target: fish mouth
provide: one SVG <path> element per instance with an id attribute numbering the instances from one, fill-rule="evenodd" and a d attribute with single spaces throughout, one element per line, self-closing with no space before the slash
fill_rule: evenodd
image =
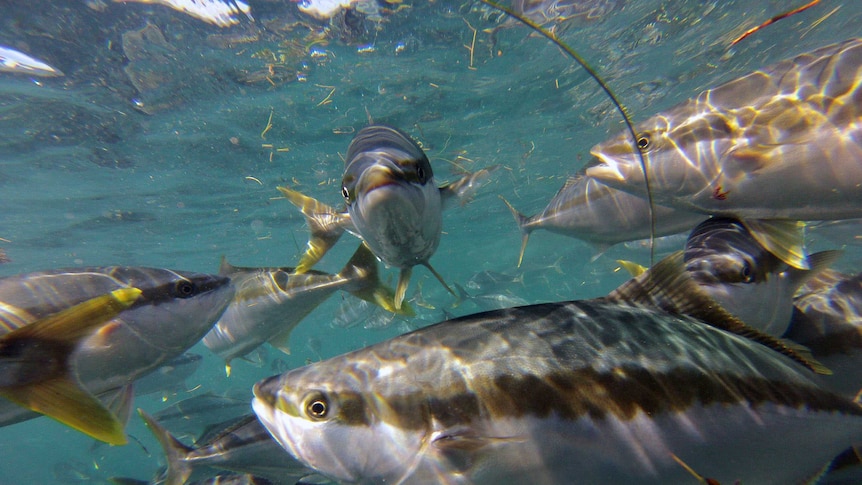
<path id="1" fill-rule="evenodd" d="M 628 178 L 632 175 L 630 169 L 624 170 L 624 165 L 617 160 L 606 155 L 601 152 L 593 150 L 591 154 L 597 162 L 590 165 L 585 169 L 585 175 L 605 184 L 610 185 L 614 183 L 625 183 Z"/>
<path id="2" fill-rule="evenodd" d="M 266 405 L 270 409 L 276 409 L 278 400 L 277 394 L 281 386 L 279 376 L 272 376 L 256 383 L 253 387 L 253 394 L 256 400 Z"/>
<path id="3" fill-rule="evenodd" d="M 377 165 L 367 169 L 361 176 L 357 184 L 357 194 L 365 195 L 382 188 L 394 186 L 401 187 L 409 184 L 398 170 L 388 166 L 382 165 Z"/>

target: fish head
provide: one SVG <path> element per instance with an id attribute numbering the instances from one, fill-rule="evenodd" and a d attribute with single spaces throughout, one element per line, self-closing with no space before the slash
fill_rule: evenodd
<path id="1" fill-rule="evenodd" d="M 120 284 L 142 289 L 142 294 L 138 301 L 118 317 L 116 327 L 107 326 L 89 338 L 82 353 L 114 353 L 117 359 L 138 359 L 144 356 L 164 355 L 168 359 L 178 355 L 195 344 L 215 323 L 227 307 L 234 295 L 234 287 L 228 277 L 193 272 L 183 272 L 157 268 L 129 267 L 114 267 L 109 270 L 110 276 Z"/>
<path id="2" fill-rule="evenodd" d="M 399 483 L 410 471 L 428 445 L 428 413 L 425 404 L 401 402 L 396 407 L 391 400 L 382 397 L 386 392 L 385 388 L 404 382 L 397 377 L 400 371 L 391 367 L 404 366 L 396 361 L 382 361 L 367 354 L 360 359 L 340 357 L 320 362 L 260 381 L 254 387 L 253 410 L 270 433 L 289 453 L 308 466 L 336 481 L 352 483 Z"/>
<path id="3" fill-rule="evenodd" d="M 740 221 L 735 219 L 718 217 L 709 219 L 695 228 L 689 237 L 684 252 L 685 267 L 696 283 L 723 307 L 751 326 L 776 336 L 782 335 L 789 323 L 793 308 L 793 294 L 798 286 L 792 284 L 792 269 L 760 245 Z"/>
<path id="4" fill-rule="evenodd" d="M 635 125 L 635 139 L 628 130 L 594 146 L 590 151 L 596 161 L 586 169 L 586 174 L 611 187 L 637 195 L 646 196 L 643 163 L 647 168 L 651 193 L 655 202 L 680 207 L 690 207 L 686 202 L 693 196 L 712 190 L 713 183 L 721 174 L 719 160 L 734 144 L 734 119 L 726 113 L 709 106 L 698 97 Z"/>
<path id="5" fill-rule="evenodd" d="M 429 160 L 420 147 L 405 134 L 397 129 L 380 125 L 373 125 L 360 130 L 348 149 L 342 187 L 342 191 L 349 213 L 357 232 L 366 242 L 374 254 L 390 266 L 405 268 L 427 261 L 437 248 L 442 231 L 442 204 L 439 189 L 436 185 Z"/>

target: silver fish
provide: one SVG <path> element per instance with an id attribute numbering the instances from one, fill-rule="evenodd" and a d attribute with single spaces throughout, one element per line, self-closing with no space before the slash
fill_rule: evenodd
<path id="1" fill-rule="evenodd" d="M 348 291 L 356 296 L 377 304 L 391 311 L 395 311 L 392 291 L 378 279 L 377 261 L 365 245 L 361 243 L 354 255 L 341 272 L 334 275 L 317 271 L 297 274 L 293 268 L 236 268 L 223 261 L 219 275 L 231 278 L 236 290 L 233 300 L 213 328 L 203 339 L 204 344 L 228 363 L 234 358 L 244 356 L 266 341 L 287 351 L 290 333 L 308 314 L 338 290 Z M 410 314 L 411 308 L 405 305 L 398 313 Z"/>
<path id="2" fill-rule="evenodd" d="M 192 447 L 184 445 L 175 438 L 152 417 L 139 408 L 139 413 L 164 449 L 168 464 L 167 475 L 164 483 L 168 485 L 181 485 L 189 479 L 195 470 L 204 469 L 226 470 L 266 477 L 279 483 L 294 485 L 301 477 L 309 475 L 313 472 L 297 461 L 276 442 L 254 414 L 248 414 L 234 421 L 219 432 L 211 439 Z"/>
<path id="3" fill-rule="evenodd" d="M 169 392 L 173 392 L 186 389 L 185 381 L 199 368 L 204 357 L 199 354 L 186 352 L 160 366 L 159 368 L 136 381 L 134 387 L 134 395 L 139 396 L 160 392 L 163 393 Z"/>
<path id="4" fill-rule="evenodd" d="M 791 483 L 807 476 L 862 435 L 862 409 L 855 403 L 816 386 L 805 369 L 767 347 L 709 326 L 702 321 L 634 304 L 635 292 L 646 284 L 671 289 L 678 299 L 698 294 L 689 287 L 668 286 L 664 266 L 648 279 L 625 285 L 605 299 L 533 305 L 478 314 L 440 323 L 375 345 L 260 381 L 255 387 L 254 411 L 280 444 L 308 466 L 337 481 L 353 483 L 582 483 L 683 483 L 692 477 L 674 458 L 678 458 L 700 472 L 723 482 Z M 696 302 L 680 302 L 680 309 Z M 645 302 L 659 298 L 649 294 Z"/>
<path id="5" fill-rule="evenodd" d="M 0 72 L 7 72 L 24 74 L 42 77 L 56 77 L 65 75 L 61 71 L 51 66 L 46 63 L 21 52 L 4 46 L 0 46 Z"/>
<path id="6" fill-rule="evenodd" d="M 13 333 L 36 320 L 67 309 L 96 296 L 131 287 L 141 290 L 141 295 L 132 306 L 118 314 L 76 347 L 72 356 L 77 378 L 90 393 L 108 399 L 107 394 L 132 394 L 125 389 L 136 379 L 145 375 L 181 354 L 201 339 L 228 305 L 234 291 L 229 279 L 206 274 L 137 267 L 89 267 L 38 272 L 0 278 L 0 334 Z M 7 401 L 0 401 L 0 425 L 8 425 L 37 416 Z"/>
<path id="7" fill-rule="evenodd" d="M 849 396 L 856 396 L 862 388 L 862 300 L 862 274 L 848 275 L 832 270 L 826 270 L 811 280 L 800 290 L 794 301 L 795 307 L 790 326 L 785 337 L 810 348 L 814 356 L 832 370 L 834 374 L 823 378 L 823 383 L 836 391 Z"/>
<path id="8" fill-rule="evenodd" d="M 122 288 L 101 296 L 87 300 L 8 332 L 0 337 L 0 395 L 26 408 L 49 416 L 60 422 L 100 440 L 114 444 L 124 444 L 126 440 L 120 420 L 108 410 L 88 390 L 84 389 L 74 375 L 72 360 L 73 354 L 92 333 L 133 304 L 141 294 L 140 290 L 133 288 Z"/>
<path id="9" fill-rule="evenodd" d="M 522 235 L 522 242 L 518 265 L 520 267 L 530 234 L 537 229 L 543 229 L 559 234 L 583 240 L 593 245 L 596 250 L 595 259 L 613 245 L 622 242 L 637 240 L 650 237 L 650 216 L 649 205 L 646 199 L 607 186 L 581 173 L 569 178 L 541 213 L 528 217 L 521 214 L 504 199 L 518 225 Z M 654 236 L 664 236 L 686 231 L 704 218 L 703 214 L 654 205 L 654 213 L 656 222 Z"/>
<path id="10" fill-rule="evenodd" d="M 399 268 L 400 274 L 395 293 L 395 309 L 399 308 L 404 298 L 413 267 L 420 264 L 427 267 L 451 294 L 456 295 L 439 274 L 431 266 L 429 260 L 437 249 L 442 232 L 442 211 L 447 199 L 467 199 L 495 168 L 487 169 L 466 176 L 452 184 L 438 187 L 428 158 L 418 144 L 402 131 L 385 125 L 369 125 L 358 132 L 348 147 L 342 183 L 342 195 L 347 206 L 346 212 L 341 212 L 288 188 L 279 187 L 280 191 L 307 216 L 311 233 L 308 250 L 297 268 L 300 273 L 309 268 L 348 230 L 362 238 L 374 254 L 388 266 Z"/>
<path id="11" fill-rule="evenodd" d="M 862 107 L 859 103 L 859 85 L 856 74 L 862 67 L 862 39 L 855 39 L 827 46 L 765 68 L 712 89 L 636 125 L 637 147 L 627 132 L 599 144 L 590 151 L 600 162 L 586 169 L 586 174 L 612 187 L 643 196 L 645 192 L 644 177 L 638 152 L 645 157 L 653 199 L 659 204 L 702 213 L 740 218 L 758 241 L 787 263 L 805 269 L 802 233 L 795 220 L 831 220 L 862 217 Z"/>
<path id="12" fill-rule="evenodd" d="M 827 251 L 814 254 L 808 257 L 808 266 L 812 269 L 804 270 L 791 267 L 763 248 L 751 235 L 741 222 L 735 219 L 718 217 L 709 219 L 696 227 L 689 236 L 684 253 L 686 269 L 700 286 L 723 307 L 747 324 L 772 336 L 781 337 L 790 324 L 794 306 L 793 296 L 810 279 L 828 267 L 841 255 L 841 251 Z"/>

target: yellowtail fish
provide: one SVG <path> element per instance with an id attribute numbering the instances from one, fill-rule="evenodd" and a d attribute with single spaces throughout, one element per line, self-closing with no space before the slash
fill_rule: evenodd
<path id="1" fill-rule="evenodd" d="M 807 262 L 808 270 L 791 267 L 763 248 L 754 238 L 741 222 L 735 219 L 716 217 L 701 223 L 690 234 L 684 251 L 685 269 L 699 285 L 704 290 L 722 306 L 748 325 L 775 337 L 782 337 L 790 324 L 794 306 L 794 295 L 806 282 L 831 265 L 841 255 L 841 251 L 826 251 L 810 255 Z"/>
<path id="2" fill-rule="evenodd" d="M 532 305 L 477 314 L 439 323 L 378 344 L 260 381 L 254 389 L 253 409 L 276 440 L 303 463 L 334 480 L 351 483 L 546 484 L 572 483 L 687 483 L 691 473 L 678 462 L 724 483 L 791 483 L 800 481 L 862 436 L 862 407 L 817 385 L 806 368 L 774 350 L 682 314 L 671 314 L 646 305 L 658 300 L 672 300 L 677 309 L 698 309 L 703 316 L 719 309 L 695 300 L 697 287 L 674 265 L 661 265 L 646 279 L 628 283 L 604 299 Z"/>
<path id="3" fill-rule="evenodd" d="M 862 67 L 862 40 L 854 39 L 815 50 L 776 64 L 724 84 L 637 124 L 637 147 L 626 132 L 597 145 L 590 151 L 599 161 L 585 170 L 586 174 L 609 186 L 645 196 L 644 176 L 639 154 L 643 156 L 648 172 L 652 196 L 657 204 L 710 214 L 740 218 L 758 241 L 782 260 L 798 268 L 805 268 L 801 220 L 832 220 L 862 217 L 862 108 L 858 102 L 860 86 L 856 74 Z"/>
<path id="4" fill-rule="evenodd" d="M 33 76 L 46 77 L 56 77 L 65 75 L 61 71 L 51 66 L 44 62 L 13 49 L 4 46 L 0 46 L 0 72 L 5 72 L 25 74 Z"/>
<path id="5" fill-rule="evenodd" d="M 151 416 L 139 409 L 139 413 L 164 449 L 167 461 L 167 473 L 163 483 L 167 485 L 181 485 L 187 482 L 196 470 L 210 470 L 213 474 L 220 469 L 270 478 L 280 483 L 294 484 L 314 472 L 296 460 L 275 441 L 254 414 L 247 414 L 226 425 L 211 438 L 198 443 L 193 447 L 185 445 L 174 437 Z"/>
<path id="6" fill-rule="evenodd" d="M 98 399 L 82 386 L 75 376 L 72 362 L 74 353 L 92 333 L 133 304 L 141 295 L 141 291 L 135 288 L 124 288 L 83 302 L 33 322 L 0 336 L 0 395 L 26 408 L 46 415 L 94 438 L 113 444 L 126 444 L 126 439 L 122 424 Z"/>
<path id="7" fill-rule="evenodd" d="M 808 347 L 816 358 L 833 370 L 834 374 L 823 378 L 823 383 L 831 388 L 848 396 L 855 396 L 862 391 L 862 330 L 862 274 L 847 275 L 833 270 L 827 270 L 810 280 L 800 291 L 794 299 L 794 310 L 790 326 L 785 337 Z"/>
<path id="8" fill-rule="evenodd" d="M 437 249 L 442 232 L 442 209 L 448 199 L 465 199 L 486 179 L 493 169 L 486 169 L 466 176 L 452 184 L 438 188 L 429 160 L 418 144 L 402 131 L 385 125 L 369 125 L 358 132 L 348 147 L 342 183 L 342 195 L 347 207 L 346 211 L 339 211 L 290 189 L 279 186 L 280 191 L 306 215 L 311 232 L 308 250 L 297 268 L 298 273 L 309 269 L 338 240 L 345 230 L 353 232 L 363 239 L 374 254 L 388 266 L 399 268 L 400 274 L 395 293 L 395 309 L 401 308 L 413 267 L 420 264 L 428 268 L 450 293 L 455 294 L 439 274 L 431 266 L 429 260 Z"/>
<path id="9" fill-rule="evenodd" d="M 232 266 L 224 260 L 219 274 L 232 280 L 236 292 L 232 302 L 212 329 L 203 339 L 203 344 L 230 364 L 232 359 L 246 355 L 266 341 L 287 352 L 291 332 L 308 314 L 337 291 L 343 290 L 391 311 L 410 315 L 412 310 L 408 304 L 396 310 L 393 301 L 394 293 L 379 280 L 376 259 L 363 243 L 358 249 L 342 271 L 335 275 L 316 271 L 297 274 L 293 268 L 241 268 Z"/>
<path id="10" fill-rule="evenodd" d="M 530 234 L 535 230 L 542 229 L 583 240 L 593 245 L 596 251 L 593 260 L 604 253 L 610 246 L 622 242 L 644 239 L 650 236 L 650 212 L 647 200 L 620 190 L 611 188 L 581 173 L 569 178 L 541 213 L 528 217 L 521 214 L 504 199 L 518 225 L 522 235 L 522 242 L 518 265 L 520 267 Z M 653 210 L 656 222 L 654 236 L 665 236 L 689 230 L 694 225 L 703 220 L 703 214 L 659 206 L 655 206 Z"/>
<path id="11" fill-rule="evenodd" d="M 94 297 L 131 287 L 139 289 L 142 293 L 133 304 L 96 329 L 92 334 L 74 347 L 72 357 L 76 377 L 85 389 L 105 402 L 113 401 L 116 415 L 126 414 L 131 406 L 133 381 L 151 372 L 180 355 L 200 340 L 226 308 L 233 295 L 233 289 L 228 278 L 199 273 L 181 272 L 155 268 L 125 267 L 88 267 L 30 273 L 0 278 L 0 333 L 9 335 L 26 328 L 34 322 L 70 308 Z M 32 418 L 38 415 L 0 399 L 0 427 Z"/>

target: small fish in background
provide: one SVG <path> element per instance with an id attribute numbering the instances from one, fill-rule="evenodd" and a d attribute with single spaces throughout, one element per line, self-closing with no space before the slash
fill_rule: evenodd
<path id="1" fill-rule="evenodd" d="M 569 483 L 574 476 L 585 483 L 686 483 L 692 470 L 725 483 L 792 483 L 808 477 L 862 434 L 862 409 L 854 402 L 822 388 L 813 379 L 806 360 L 723 330 L 733 318 L 704 295 L 683 269 L 681 253 L 658 264 L 640 279 L 624 285 L 605 298 L 534 305 L 481 313 L 439 323 L 371 346 L 260 381 L 254 388 L 253 410 L 278 442 L 300 461 L 333 480 L 346 482 L 441 483 Z M 674 308 L 674 314 L 655 309 L 657 300 Z M 685 308 L 699 317 L 686 317 Z"/>
<path id="2" fill-rule="evenodd" d="M 92 333 L 127 309 L 140 297 L 142 292 L 135 288 L 122 288 L 102 296 L 91 299 L 18 327 L 0 336 L 0 395 L 25 408 L 45 415 L 101 441 L 117 445 L 127 443 L 121 422 L 93 394 L 83 387 L 74 374 L 73 363 L 74 354 L 81 348 Z"/>
<path id="3" fill-rule="evenodd" d="M 842 251 L 824 251 L 807 256 L 809 269 L 799 269 L 789 266 L 760 245 L 740 220 L 716 216 L 700 224 L 690 233 L 684 252 L 685 268 L 695 282 L 722 306 L 748 325 L 775 337 L 782 337 L 790 324 L 794 308 L 794 296 L 803 285 L 833 264 L 841 255 Z"/>
<path id="4" fill-rule="evenodd" d="M 586 174 L 609 186 L 641 196 L 646 195 L 640 154 L 646 163 L 652 196 L 656 203 L 683 210 L 739 218 L 759 243 L 791 266 L 806 269 L 802 221 L 862 218 L 862 132 L 862 107 L 858 102 L 860 86 L 855 75 L 862 67 L 862 39 L 853 39 L 805 53 L 720 85 L 636 125 L 637 147 L 628 131 L 595 146 L 591 152 L 598 162 L 587 167 Z"/>
<path id="5" fill-rule="evenodd" d="M 522 242 L 518 265 L 521 265 L 529 236 L 534 231 L 540 229 L 582 240 L 594 246 L 594 261 L 611 246 L 618 243 L 643 239 L 650 237 L 651 219 L 648 200 L 621 190 L 611 188 L 586 175 L 580 173 L 568 178 L 563 186 L 551 200 L 542 212 L 528 217 L 520 213 L 507 201 L 503 199 L 515 218 L 522 235 Z M 654 236 L 659 237 L 686 231 L 704 218 L 703 214 L 655 205 L 653 209 L 656 221 Z"/>
<path id="6" fill-rule="evenodd" d="M 392 312 L 409 315 L 413 311 L 408 304 L 398 309 L 394 306 L 392 290 L 384 285 L 378 277 L 377 260 L 362 242 L 351 259 L 337 275 L 315 271 L 297 273 L 294 268 L 245 268 L 235 267 L 223 261 L 219 274 L 231 279 L 236 289 L 234 299 L 210 332 L 203 339 L 203 344 L 227 362 L 229 372 L 231 360 L 244 356 L 266 342 L 288 353 L 290 333 L 305 317 L 338 290 L 343 290 Z"/>
<path id="7" fill-rule="evenodd" d="M 122 418 L 129 415 L 134 395 L 134 382 L 185 352 L 200 340 L 213 325 L 232 299 L 234 290 L 228 278 L 201 273 L 181 272 L 158 268 L 112 266 L 61 269 L 22 274 L 0 278 L 0 335 L 9 336 L 26 329 L 34 322 L 67 310 L 99 295 L 135 288 L 141 292 L 133 304 L 102 324 L 76 346 L 73 354 L 74 378 L 90 393 L 109 405 L 113 415 Z M 0 427 L 33 418 L 39 415 L 8 401 L 0 399 Z M 126 439 L 111 435 L 109 442 L 118 442 Z M 76 408 L 69 406 L 68 411 L 74 413 Z"/>
<path id="8" fill-rule="evenodd" d="M 342 194 L 347 207 L 346 211 L 338 211 L 316 200 L 286 187 L 278 188 L 287 199 L 301 210 L 307 219 L 311 234 L 307 250 L 296 270 L 302 272 L 314 265 L 342 235 L 345 230 L 355 233 L 368 245 L 374 255 L 388 266 L 399 268 L 400 273 L 395 292 L 395 309 L 401 308 L 414 265 L 424 265 L 451 294 L 456 295 L 428 262 L 438 246 L 442 232 L 442 209 L 453 200 L 467 201 L 478 187 L 482 185 L 496 168 L 485 169 L 466 175 L 454 183 L 438 187 L 428 158 L 419 145 L 400 129 L 382 125 L 369 125 L 360 130 L 348 146 L 342 183 Z"/>
<path id="9" fill-rule="evenodd" d="M 249 5 L 239 0 L 112 0 L 117 3 L 138 3 L 163 5 L 203 21 L 222 27 L 229 27 L 238 23 L 237 15 L 243 14 L 250 20 L 254 20 Z"/>
<path id="10" fill-rule="evenodd" d="M 153 414 L 153 418 L 182 437 L 189 436 L 196 442 L 202 439 L 212 427 L 235 420 L 249 411 L 248 389 L 232 388 L 221 394 L 217 394 L 210 391 L 181 400 Z"/>
<path id="11" fill-rule="evenodd" d="M 0 45 L 0 72 L 5 72 L 30 75 L 40 77 L 57 77 L 65 75 L 61 71 L 51 66 L 46 63 L 21 52 L 5 46 Z"/>
<path id="12" fill-rule="evenodd" d="M 12 262 L 11 258 L 9 258 L 6 252 L 3 248 L 0 248 L 0 264 L 4 264 Z"/>
<path id="13" fill-rule="evenodd" d="M 276 442 L 254 414 L 246 414 L 228 424 L 207 440 L 202 440 L 193 447 L 185 445 L 178 440 L 156 420 L 139 408 L 139 413 L 164 449 L 167 462 L 167 469 L 164 481 L 165 485 L 180 485 L 186 483 L 197 470 L 226 470 L 268 478 L 277 482 L 294 484 L 314 472 L 296 460 Z"/>
<path id="14" fill-rule="evenodd" d="M 202 363 L 203 357 L 199 354 L 187 352 L 165 363 L 151 373 L 144 376 L 135 382 L 134 391 L 135 395 L 139 396 L 157 393 L 164 395 L 172 393 L 187 391 L 186 380 L 192 376 Z"/>

